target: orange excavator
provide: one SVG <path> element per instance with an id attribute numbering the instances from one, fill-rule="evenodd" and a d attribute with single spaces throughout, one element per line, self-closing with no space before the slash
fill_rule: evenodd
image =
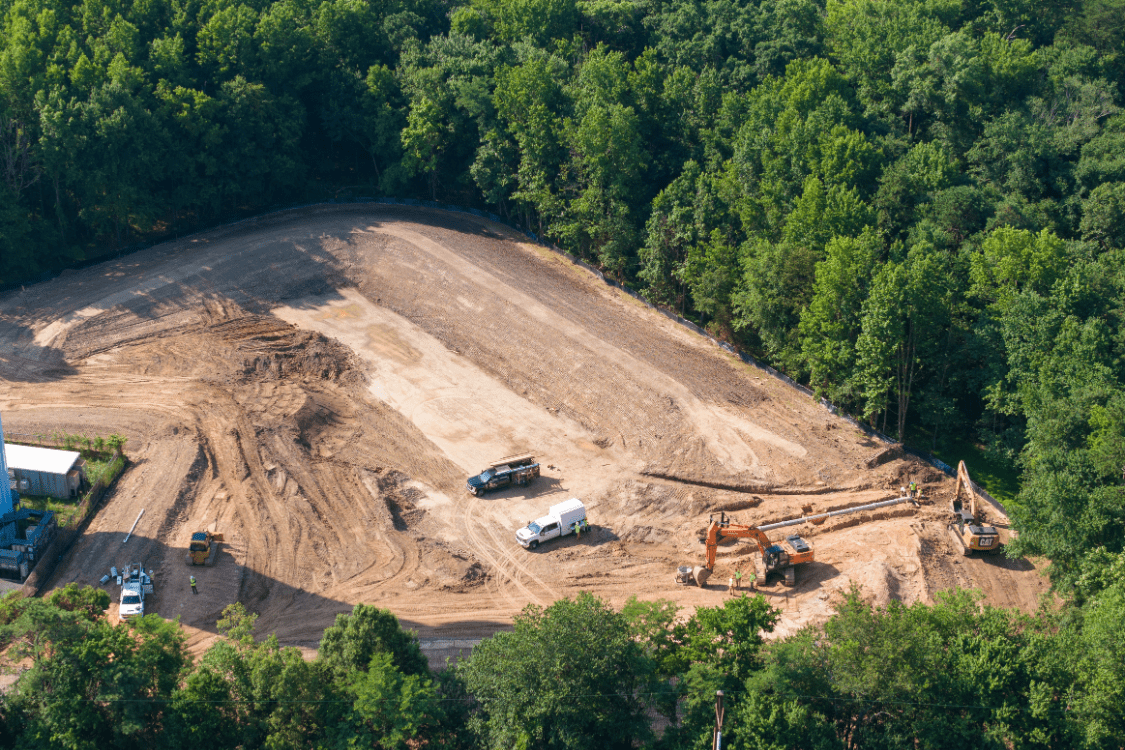
<path id="1" fill-rule="evenodd" d="M 761 553 L 764 572 L 762 584 L 767 583 L 771 575 L 783 574 L 785 586 L 795 585 L 795 566 L 814 561 L 814 552 L 812 546 L 798 535 L 788 535 L 784 541 L 772 542 L 760 528 L 731 523 L 725 513 L 720 512 L 718 521 L 711 515 L 706 537 L 706 561 L 704 566 L 680 566 L 675 577 L 678 583 L 703 586 L 714 571 L 719 540 L 723 538 L 750 538 L 755 540 Z"/>

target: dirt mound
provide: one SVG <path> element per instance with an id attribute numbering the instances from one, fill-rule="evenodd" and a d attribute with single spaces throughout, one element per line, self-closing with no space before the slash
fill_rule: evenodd
<path id="1" fill-rule="evenodd" d="M 546 251 L 485 220 L 388 206 L 308 211 L 186 239 L 0 297 L 0 405 L 9 432 L 125 433 L 134 463 L 54 580 L 95 583 L 111 565 L 142 559 L 158 580 L 154 611 L 182 618 L 198 648 L 210 641 L 222 606 L 238 599 L 260 614 L 259 626 L 290 644 L 313 648 L 323 628 L 358 601 L 387 606 L 424 633 L 474 639 L 505 626 L 520 608 L 589 590 L 620 604 L 630 596 L 675 598 L 686 606 L 719 603 L 723 586 L 684 589 L 671 581 L 675 565 L 702 561 L 699 529 L 713 512 L 733 513 L 741 523 L 760 524 L 893 497 L 904 481 L 919 480 L 934 499 L 949 494 L 951 482 L 919 460 L 894 455 L 820 405 Z M 817 562 L 800 572 L 796 590 L 767 592 L 784 613 L 780 633 L 827 616 L 833 596 L 856 581 L 878 601 L 927 599 L 948 585 L 979 585 L 999 601 L 1032 608 L 1042 583 L 1026 561 L 976 561 L 948 555 L 939 503 L 922 509 L 898 508 L 796 528 L 816 545 Z M 514 531 L 552 505 L 575 495 L 585 500 L 593 529 L 528 552 L 515 544 Z M 478 498 L 466 494 L 463 481 L 498 456 L 525 452 L 538 455 L 544 470 L 535 484 Z M 213 524 L 227 538 L 214 567 L 197 569 L 200 595 L 189 594 L 182 553 L 192 532 Z M 714 582 L 757 557 L 750 542 L 722 547 Z M 120 542 L 143 508 L 134 541 Z"/>

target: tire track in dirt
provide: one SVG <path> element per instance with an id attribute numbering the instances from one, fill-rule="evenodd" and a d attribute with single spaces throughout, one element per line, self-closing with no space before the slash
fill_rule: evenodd
<path id="1" fill-rule="evenodd" d="M 531 571 L 529 567 L 515 556 L 521 553 L 514 551 L 514 547 L 518 547 L 522 553 L 522 548 L 499 535 L 492 524 L 483 524 L 492 542 L 492 549 L 509 564 L 516 574 L 521 574 L 540 586 L 549 602 L 558 598 L 558 592 L 541 578 Z M 524 591 L 529 589 L 523 585 Z"/>
<path id="2" fill-rule="evenodd" d="M 490 565 L 494 573 L 495 591 L 490 592 L 494 603 L 498 605 L 497 596 L 502 597 L 509 608 L 520 609 L 521 600 L 509 592 L 503 580 L 506 579 L 523 593 L 525 597 L 540 603 L 539 598 L 515 575 L 498 559 L 497 550 L 484 542 L 478 529 L 481 524 L 477 521 L 480 501 L 471 495 L 462 518 L 469 542 L 475 553 Z"/>
<path id="3" fill-rule="evenodd" d="M 755 472 L 760 464 L 757 454 L 743 437 L 744 433 L 756 440 L 769 444 L 797 457 L 806 455 L 805 448 L 743 419 L 732 426 L 730 415 L 714 410 L 700 401 L 691 391 L 675 380 L 644 365 L 632 356 L 565 319 L 521 290 L 512 287 L 476 265 L 421 234 L 398 225 L 381 225 L 377 231 L 406 241 L 462 274 L 472 283 L 504 297 L 534 319 L 534 324 L 552 330 L 556 336 L 570 339 L 616 369 L 640 380 L 650 392 L 670 394 L 696 424 L 698 433 L 704 436 L 708 446 L 722 463 L 737 470 Z"/>

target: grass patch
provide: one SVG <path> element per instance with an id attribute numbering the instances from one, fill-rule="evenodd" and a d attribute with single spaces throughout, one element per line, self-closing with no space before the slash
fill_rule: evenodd
<path id="1" fill-rule="evenodd" d="M 21 495 L 20 500 L 21 508 L 32 509 L 44 511 L 52 511 L 56 514 L 56 518 L 59 528 L 65 527 L 75 515 L 78 510 L 78 500 L 61 499 L 50 496 Z"/>
<path id="2" fill-rule="evenodd" d="M 959 461 L 964 461 L 972 479 L 1002 504 L 1008 505 L 1015 501 L 1020 489 L 1020 471 L 1012 463 L 998 458 L 982 445 L 970 440 L 949 437 L 943 440 L 938 448 L 932 454 L 955 469 Z M 919 440 L 923 443 L 929 441 Z"/>
<path id="3" fill-rule="evenodd" d="M 120 456 L 112 461 L 110 456 L 99 455 L 86 458 L 86 476 L 91 486 L 101 480 L 107 485 L 112 482 L 124 467 L 124 460 Z"/>

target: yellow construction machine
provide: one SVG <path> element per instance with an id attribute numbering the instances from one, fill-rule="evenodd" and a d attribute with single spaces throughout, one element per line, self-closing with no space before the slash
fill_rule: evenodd
<path id="1" fill-rule="evenodd" d="M 764 573 L 762 583 L 766 584 L 772 575 L 781 574 L 786 586 L 795 585 L 795 566 L 814 561 L 814 551 L 809 543 L 796 534 L 787 536 L 784 541 L 772 542 L 760 528 L 731 523 L 725 513 L 720 513 L 718 521 L 711 515 L 705 540 L 706 550 L 706 560 L 703 566 L 680 566 L 675 577 L 678 583 L 703 586 L 714 571 L 719 540 L 725 538 L 749 538 L 755 540 L 761 554 Z"/>
<path id="2" fill-rule="evenodd" d="M 950 535 L 965 557 L 975 552 L 1000 553 L 1002 546 L 1001 534 L 996 525 L 1007 530 L 1010 524 L 1001 506 L 996 502 L 982 496 L 971 479 L 964 462 L 958 463 L 956 492 L 951 502 L 953 520 L 948 527 Z M 986 517 L 985 510 L 987 506 L 990 517 Z"/>
<path id="3" fill-rule="evenodd" d="M 224 535 L 211 531 L 192 532 L 189 550 L 185 560 L 189 566 L 199 565 L 211 566 L 217 553 L 219 543 L 224 541 Z"/>

